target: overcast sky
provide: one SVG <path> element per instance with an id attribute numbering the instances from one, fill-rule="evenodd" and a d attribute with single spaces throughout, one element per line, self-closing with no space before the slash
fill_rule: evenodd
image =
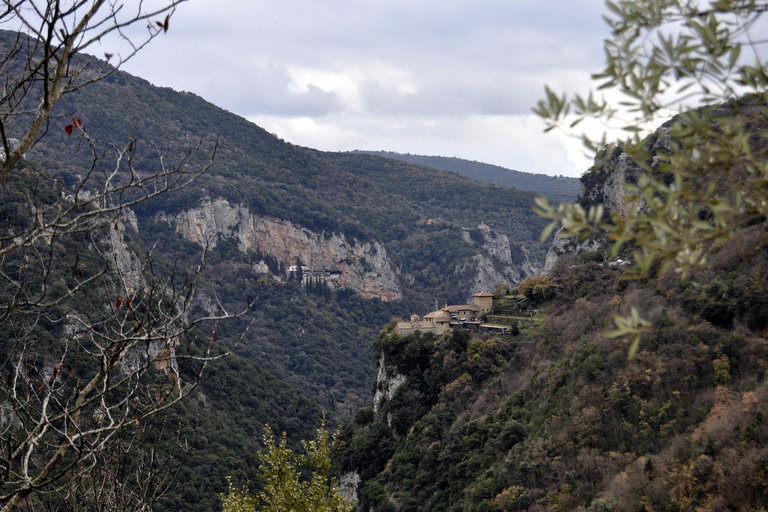
<path id="1" fill-rule="evenodd" d="M 458 157 L 487 162 L 522 171 L 579 177 L 590 163 L 577 142 L 560 135 L 542 134 L 543 124 L 530 110 L 543 93 L 544 83 L 560 90 L 585 92 L 589 85 L 589 74 L 599 70 L 603 61 L 602 40 L 609 34 L 601 18 L 604 11 L 603 0 L 229 0 L 191 0 L 181 5 L 171 19 L 170 29 L 123 68 L 158 85 L 194 92 L 211 102 L 248 119 L 291 143 L 327 150 L 381 150 Z"/>

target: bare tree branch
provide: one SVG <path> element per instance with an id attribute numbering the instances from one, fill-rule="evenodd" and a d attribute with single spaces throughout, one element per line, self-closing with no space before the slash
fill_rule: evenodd
<path id="1" fill-rule="evenodd" d="M 0 23 L 18 23 L 29 38 L 19 37 L 10 53 L 25 55 L 24 66 L 6 65 L 8 61 L 0 63 L 5 81 L 0 99 L 0 137 L 6 158 L 0 166 L 0 185 L 4 182 L 8 174 L 39 139 L 54 106 L 61 97 L 89 84 L 106 78 L 158 36 L 168 30 L 170 17 L 182 0 L 172 0 L 154 9 L 146 10 L 142 1 L 132 8 L 122 2 L 102 0 L 78 0 L 65 4 L 57 0 L 3 0 Z M 116 65 L 92 69 L 86 64 L 72 67 L 72 57 L 113 33 L 117 34 L 130 45 L 128 55 L 118 55 Z M 138 41 L 126 36 L 125 29 L 143 22 L 148 22 L 146 34 Z M 8 126 L 14 123 L 22 124 L 20 141 L 14 147 L 7 137 Z"/>
<path id="2" fill-rule="evenodd" d="M 67 129 L 90 154 L 90 162 L 73 186 L 46 178 L 45 172 L 19 166 L 27 152 L 45 135 L 53 108 L 63 96 L 106 77 L 167 29 L 171 15 L 182 0 L 169 0 L 156 9 L 145 9 L 145 3 L 123 3 L 118 0 L 4 0 L 0 6 L 0 23 L 16 23 L 30 36 L 18 35 L 7 55 L 0 59 L 0 154 L 0 195 L 16 194 L 4 204 L 16 206 L 18 215 L 0 219 L 0 342 L 5 350 L 0 351 L 0 511 L 8 512 L 22 506 L 54 510 L 148 510 L 166 491 L 185 456 L 178 432 L 170 450 L 160 447 L 170 429 L 159 416 L 195 390 L 209 361 L 229 354 L 238 341 L 226 348 L 216 341 L 217 322 L 243 317 L 253 304 L 233 313 L 213 294 L 217 312 L 192 316 L 191 311 L 203 278 L 207 248 L 193 267 L 177 258 L 165 275 L 158 272 L 152 250 L 142 257 L 125 241 L 133 206 L 184 188 L 212 166 L 219 141 L 202 138 L 172 163 L 161 148 L 154 147 L 156 166 L 152 173 L 134 166 L 135 140 L 106 142 L 93 138 L 75 117 Z M 92 64 L 73 57 L 112 32 L 128 42 L 129 54 L 116 56 L 116 66 Z M 127 28 L 146 21 L 148 30 L 140 40 L 127 37 Z"/>

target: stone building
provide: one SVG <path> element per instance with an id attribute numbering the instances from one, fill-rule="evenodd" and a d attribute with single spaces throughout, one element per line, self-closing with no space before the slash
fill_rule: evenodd
<path id="1" fill-rule="evenodd" d="M 493 295 L 485 292 L 473 295 L 475 304 L 469 305 L 446 305 L 441 309 L 426 314 L 421 320 L 417 314 L 412 315 L 409 321 L 399 322 L 395 328 L 396 332 L 401 335 L 409 335 L 416 331 L 429 332 L 439 335 L 454 329 L 479 330 L 480 320 L 483 315 L 491 312 L 492 307 Z"/>
<path id="2" fill-rule="evenodd" d="M 480 316 L 491 313 L 493 306 L 493 294 L 486 292 L 481 292 L 473 295 L 474 299 L 474 304 L 480 308 Z"/>

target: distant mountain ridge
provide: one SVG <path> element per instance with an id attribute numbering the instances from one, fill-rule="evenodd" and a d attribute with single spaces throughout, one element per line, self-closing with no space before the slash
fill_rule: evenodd
<path id="1" fill-rule="evenodd" d="M 448 171 L 477 180 L 527 191 L 535 192 L 554 200 L 571 202 L 575 200 L 579 192 L 579 179 L 575 178 L 551 176 L 514 170 L 495 165 L 453 157 L 433 156 L 405 154 L 387 151 L 376 151 L 356 150 L 352 153 L 361 153 L 380 156 Z"/>
<path id="2" fill-rule="evenodd" d="M 371 155 L 323 152 L 287 143 L 259 127 L 192 94 L 154 86 L 119 69 L 103 80 L 62 98 L 55 106 L 46 135 L 30 150 L 21 170 L 0 188 L 0 224 L 32 222 L 30 197 L 59 198 L 59 187 L 71 191 L 91 169 L 93 153 L 79 134 L 69 135 L 65 128 L 75 115 L 101 155 L 93 171 L 106 174 L 114 167 L 113 150 L 129 147 L 132 168 L 138 173 L 155 173 L 162 157 L 165 166 L 180 162 L 202 138 L 205 149 L 217 141 L 216 159 L 210 170 L 185 189 L 141 203 L 125 214 L 132 220 L 119 230 L 125 257 L 141 261 L 150 251 L 159 275 L 169 275 L 174 265 L 190 269 L 199 262 L 202 244 L 208 244 L 206 286 L 199 288 L 191 308 L 198 317 L 215 312 L 218 299 L 227 310 L 240 310 L 249 298 L 259 297 L 248 332 L 233 356 L 211 365 L 194 397 L 172 413 L 169 423 L 184 425 L 183 432 L 193 432 L 197 414 L 200 419 L 199 435 L 190 444 L 191 457 L 157 510 L 219 511 L 219 493 L 226 490 L 225 475 L 236 474 L 244 480 L 255 479 L 259 434 L 266 422 L 293 441 L 310 436 L 324 408 L 332 421 L 353 415 L 369 403 L 368 395 L 376 370 L 370 342 L 391 318 L 430 311 L 435 302 L 462 303 L 476 291 L 489 291 L 497 284 L 514 284 L 542 269 L 547 248 L 537 240 L 547 221 L 533 213 L 534 193 L 472 180 L 450 172 Z M 217 343 L 225 344 L 237 338 L 249 323 L 237 321 L 217 325 Z M 95 257 L 91 246 L 85 242 L 62 258 L 62 268 L 75 269 L 76 258 Z M 56 343 L 64 334 L 59 324 L 40 325 L 40 338 Z M 108 65 L 92 56 L 79 55 L 71 60 L 74 67 L 89 63 L 91 69 Z M 17 34 L 0 30 L 0 48 L 7 56 Z M 14 337 L 0 328 L 0 353 L 11 353 Z M 45 358 L 51 347 L 30 339 L 30 351 Z M 21 128 L 11 122 L 7 136 L 19 138 Z M 95 310 L 102 304 L 72 304 L 72 308 Z M 7 260 L 0 262 L 0 270 L 8 273 Z M 57 270 L 56 281 L 69 278 Z M 95 264 L 82 272 L 97 273 Z M 120 179 L 131 179 L 121 167 Z M 303 269 L 300 278 L 290 267 Z"/>
<path id="3" fill-rule="evenodd" d="M 610 240 L 554 237 L 548 274 L 530 278 L 512 290 L 496 289 L 489 321 L 510 324 L 511 335 L 474 334 L 458 330 L 438 336 L 431 332 L 402 333 L 391 322 L 373 343 L 378 367 L 373 408 L 360 411 L 337 439 L 346 449 L 337 459 L 338 472 L 348 481 L 359 481 L 357 510 L 382 512 L 509 511 L 767 510 L 768 504 L 768 430 L 764 416 L 768 408 L 768 234 L 764 216 L 752 216 L 747 208 L 726 242 L 702 243 L 707 263 L 682 280 L 676 271 L 660 272 L 657 266 L 642 279 L 629 280 L 617 260 L 610 261 Z M 584 209 L 599 205 L 618 213 L 629 209 L 621 183 L 636 183 L 646 171 L 619 147 L 611 153 L 597 153 L 594 171 L 584 175 L 578 202 Z M 739 114 L 745 121 L 744 140 L 766 161 L 768 117 L 761 106 L 744 102 L 732 111 L 714 107 L 721 119 Z M 631 311 L 647 321 L 637 355 L 630 359 L 626 337 L 605 337 L 616 316 Z M 671 128 L 674 118 L 646 139 L 649 163 L 681 143 Z M 688 190 L 705 190 L 710 179 L 722 192 L 733 185 L 712 171 Z M 743 175 L 728 174 L 736 184 Z"/>

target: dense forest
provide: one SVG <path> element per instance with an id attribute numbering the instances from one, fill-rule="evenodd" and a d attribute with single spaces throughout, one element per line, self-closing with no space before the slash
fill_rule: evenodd
<path id="1" fill-rule="evenodd" d="M 176 224 L 162 219 L 219 198 L 247 209 L 251 214 L 285 222 L 323 238 L 335 235 L 356 244 L 376 242 L 386 249 L 401 296 L 397 301 L 365 298 L 354 289 L 331 287 L 317 279 L 304 281 L 285 271 L 297 261 L 279 258 L 259 248 L 244 250 L 235 238 L 221 235 L 207 248 L 199 286 L 184 318 L 204 318 L 225 311 L 248 311 L 244 315 L 186 333 L 176 354 L 192 361 L 205 352 L 204 338 L 215 339 L 214 355 L 235 347 L 229 356 L 211 361 L 190 397 L 165 411 L 158 420 L 169 439 L 156 439 L 161 453 L 172 453 L 174 434 L 185 448 L 184 455 L 170 463 L 179 473 L 155 510 L 218 510 L 228 474 L 244 481 L 255 480 L 262 428 L 268 423 L 278 432 L 285 431 L 292 446 L 311 435 L 324 410 L 330 422 L 339 422 L 368 407 L 370 386 L 376 372 L 371 341 L 392 318 L 428 313 L 439 302 L 463 303 L 474 290 L 479 257 L 497 266 L 542 263 L 546 247 L 537 240 L 544 222 L 531 211 L 535 194 L 481 183 L 450 173 L 371 156 L 325 153 L 294 146 L 194 95 L 158 87 L 118 70 L 102 80 L 59 100 L 44 135 L 0 188 L 1 234 L 8 240 L 37 224 L 35 211 L 60 212 L 76 194 L 87 198 L 115 164 L 111 156 L 123 150 L 135 175 L 151 174 L 161 165 L 203 166 L 212 155 L 213 166 L 189 185 L 105 217 L 83 233 L 61 234 L 61 241 L 49 244 L 44 236 L 35 245 L 35 259 L 20 251 L 0 261 L 5 277 L 2 293 L 7 304 L 15 304 L 28 282 L 67 300 L 25 334 L 26 323 L 4 322 L 0 334 L 3 383 L 12 383 L 17 354 L 24 354 L 39 379 L 63 365 L 72 379 L 83 378 L 92 366 L 74 364 L 79 353 L 58 351 L 61 339 L 81 343 L 83 332 L 73 330 L 66 319 L 77 314 L 107 327 L 121 311 L 140 316 L 138 307 L 126 310 L 125 293 L 117 291 L 132 271 L 161 290 L 182 288 L 200 263 L 204 248 L 178 231 Z M 476 226 L 482 222 L 492 227 L 491 236 L 505 236 L 511 242 L 506 264 L 493 258 Z M 108 63 L 80 54 L 72 63 L 107 69 Z M 196 382 L 194 365 L 179 364 L 181 382 Z M 7 137 L 20 137 L 23 123 L 9 123 Z M 14 43 L 15 34 L 3 30 L 0 37 L 5 48 Z M 137 318 L 127 325 L 130 333 L 140 332 L 144 323 Z M 34 279 L 18 278 L 26 273 L 41 272 Z M 76 118 L 78 131 L 64 128 Z M 153 369 L 147 376 L 163 380 Z"/>

